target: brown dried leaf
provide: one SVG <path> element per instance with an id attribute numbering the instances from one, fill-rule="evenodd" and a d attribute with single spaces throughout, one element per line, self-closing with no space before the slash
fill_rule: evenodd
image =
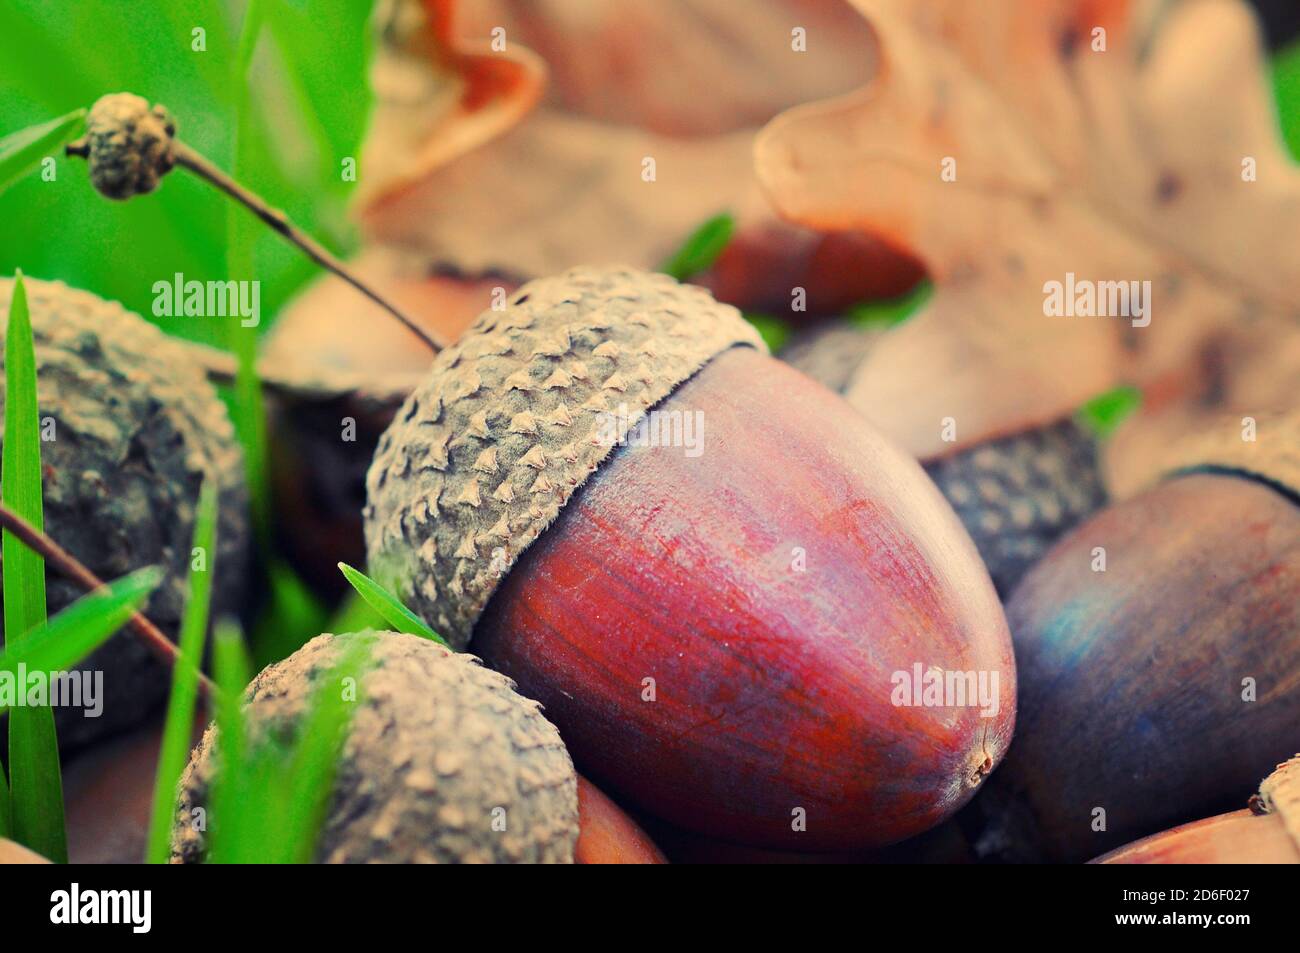
<path id="1" fill-rule="evenodd" d="M 881 235 L 920 255 L 936 282 L 929 308 L 873 349 L 848 395 L 864 413 L 918 456 L 927 457 L 1065 415 L 1084 401 L 1123 382 L 1143 386 L 1153 415 L 1190 398 L 1264 413 L 1294 402 L 1295 368 L 1278 357 L 1294 349 L 1300 303 L 1300 176 L 1279 141 L 1255 22 L 1237 0 L 1195 0 L 1170 6 L 1125 0 L 1045 0 L 1029 5 L 1008 0 L 854 0 L 877 34 L 881 66 L 871 85 L 844 97 L 791 110 L 769 125 L 756 144 L 757 168 L 773 201 L 791 220 L 820 229 L 857 228 Z M 1067 272 L 1092 281 L 1151 280 L 1153 288 L 1152 324 L 1137 328 L 1126 318 L 1044 316 L 1045 282 L 1065 280 Z M 957 420 L 957 444 L 941 442 L 943 417 Z M 957 159 L 957 181 L 940 180 L 944 157 Z M 1243 159 L 1256 163 L 1258 181 L 1243 181 Z M 1095 29 L 1105 30 L 1106 51 L 1092 49 Z"/>
<path id="2" fill-rule="evenodd" d="M 702 278 L 728 300 L 746 307 L 788 310 L 792 286 L 807 281 L 809 313 L 829 311 L 864 297 L 901 293 L 919 278 L 919 265 L 873 238 L 823 235 L 779 221 L 761 194 L 752 167 L 752 139 L 759 124 L 790 104 L 850 88 L 871 76 L 870 33 L 848 5 L 807 0 L 688 0 L 632 5 L 586 0 L 493 0 L 465 5 L 457 34 L 488 40 L 494 28 L 504 29 L 505 53 L 523 61 L 537 60 L 521 43 L 540 48 L 553 73 L 544 104 L 513 127 L 502 121 L 475 139 L 446 130 L 448 3 L 427 3 L 431 27 L 391 31 L 376 68 L 379 117 L 367 146 L 362 217 L 368 239 L 425 254 L 429 264 L 473 275 L 502 275 L 521 280 L 559 272 L 577 264 L 624 263 L 656 268 L 705 218 L 725 210 L 738 217 L 738 233 L 716 273 Z M 807 29 L 809 53 L 791 50 L 791 30 Z M 643 159 L 654 158 L 656 182 L 642 180 Z M 413 5 L 398 5 L 409 17 Z"/>

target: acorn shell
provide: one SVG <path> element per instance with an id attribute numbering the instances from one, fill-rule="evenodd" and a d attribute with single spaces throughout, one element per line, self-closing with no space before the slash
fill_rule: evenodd
<path id="1" fill-rule="evenodd" d="M 215 566 L 214 615 L 237 609 L 243 597 L 249 530 L 241 453 L 225 408 L 188 348 L 120 305 L 58 283 L 24 278 L 34 336 L 39 404 L 45 438 L 41 441 L 45 532 L 101 578 L 110 581 L 148 564 L 160 566 L 166 574 L 144 611 L 166 634 L 176 635 L 184 609 L 196 505 L 203 479 L 215 479 L 220 501 Z M 78 667 L 104 673 L 104 712 L 90 719 L 78 708 L 59 707 L 54 710 L 61 745 L 71 748 L 136 722 L 166 695 L 170 681 L 167 668 L 130 633 L 119 633 Z M 84 594 L 83 589 L 54 572 L 47 572 L 47 602 L 52 615 Z M 0 278 L 0 326 L 6 323 L 14 281 Z M 4 374 L 0 368 L 0 407 L 3 403 Z"/>
<path id="2" fill-rule="evenodd" d="M 1062 534 L 1107 503 L 1096 438 L 1069 418 L 995 439 L 923 462 L 924 469 L 950 502 L 973 539 L 1000 596 L 1006 599 L 1022 576 Z M 857 370 L 869 351 L 889 331 L 855 328 L 839 321 L 796 335 L 781 353 L 781 358 L 836 392 L 845 395 Z"/>
<path id="3" fill-rule="evenodd" d="M 541 713 L 541 705 L 515 693 L 513 681 L 480 665 L 474 656 L 454 653 L 433 641 L 405 634 L 372 632 L 356 635 L 320 635 L 286 659 L 267 667 L 251 683 L 245 695 L 245 719 L 253 739 L 292 729 L 302 719 L 318 678 L 332 670 L 349 639 L 370 641 L 372 666 L 361 679 L 359 708 L 354 711 L 316 856 L 318 863 L 572 862 L 578 834 L 577 777 L 557 730 Z M 214 747 L 220 741 L 214 724 L 207 729 L 184 774 L 173 840 L 173 862 L 200 862 L 205 855 L 205 837 L 189 823 L 193 810 L 206 804 L 214 772 Z M 209 815 L 209 824 L 217 829 L 221 819 Z"/>
<path id="4" fill-rule="evenodd" d="M 381 440 L 369 476 L 365 519 L 370 568 L 379 579 L 395 589 L 455 647 L 468 645 L 474 624 L 505 573 L 645 413 L 719 353 L 738 344 L 765 350 L 760 337 L 734 308 L 716 303 L 707 292 L 664 276 L 623 268 L 577 268 L 563 275 L 534 281 L 521 288 L 503 311 L 485 311 L 461 340 L 438 355 L 432 372 L 406 402 Z"/>

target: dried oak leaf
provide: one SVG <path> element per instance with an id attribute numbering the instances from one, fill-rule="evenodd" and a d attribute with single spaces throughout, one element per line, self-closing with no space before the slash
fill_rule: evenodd
<path id="1" fill-rule="evenodd" d="M 1190 0 L 1173 6 L 1114 0 L 987 0 L 854 0 L 877 36 L 878 73 L 865 88 L 840 98 L 792 109 L 767 126 L 756 144 L 756 169 L 774 203 L 791 220 L 819 229 L 856 228 L 881 235 L 920 255 L 936 283 L 929 308 L 873 349 L 850 386 L 849 397 L 867 416 L 920 457 L 930 457 L 1068 414 L 1082 402 L 1123 382 L 1143 387 L 1150 412 L 1137 426 L 1192 401 L 1268 413 L 1295 401 L 1297 324 L 1300 294 L 1300 175 L 1280 144 L 1255 21 L 1236 0 Z M 1136 328 L 1129 318 L 1045 316 L 1045 282 L 1066 280 L 1067 272 L 1093 282 L 1150 280 L 1153 294 L 1150 326 Z M 944 417 L 957 421 L 957 443 L 940 440 Z M 940 177 L 946 158 L 956 160 L 955 182 Z"/>
<path id="2" fill-rule="evenodd" d="M 550 70 L 542 104 L 524 117 L 517 107 L 526 100 L 517 84 L 512 93 L 513 108 L 496 110 L 493 123 L 477 122 L 473 108 L 458 103 L 450 54 L 469 42 L 452 38 L 450 0 L 393 4 L 401 27 L 385 30 L 375 68 L 377 122 L 367 140 L 359 212 L 368 242 L 400 247 L 424 255 L 429 269 L 520 281 L 587 264 L 619 262 L 657 268 L 704 219 L 729 210 L 739 221 L 735 237 L 713 271 L 699 280 L 741 307 L 786 311 L 794 285 L 807 288 L 808 313 L 827 312 L 864 298 L 899 293 L 920 278 L 919 264 L 875 239 L 856 234 L 826 234 L 792 226 L 776 217 L 759 189 L 752 165 L 753 137 L 761 124 L 789 105 L 846 90 L 872 75 L 871 34 L 847 5 L 808 0 L 666 0 L 655 4 L 617 5 L 597 0 L 488 0 L 464 5 L 455 35 L 504 46 L 498 54 Z M 809 52 L 792 49 L 792 30 L 804 29 Z M 644 180 L 645 160 L 654 159 L 654 182 Z"/>

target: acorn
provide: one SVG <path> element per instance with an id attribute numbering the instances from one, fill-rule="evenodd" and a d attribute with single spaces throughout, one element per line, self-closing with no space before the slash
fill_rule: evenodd
<path id="1" fill-rule="evenodd" d="M 359 708 L 352 715 L 316 852 L 318 863 L 509 862 L 572 863 L 578 834 L 577 778 L 562 740 L 537 703 L 516 693 L 511 680 L 480 665 L 474 656 L 455 653 L 434 641 L 406 634 L 371 632 L 346 636 L 320 635 L 284 660 L 265 668 L 248 687 L 244 706 L 246 723 L 254 744 L 274 733 L 291 733 L 306 711 L 317 680 L 338 662 L 344 644 L 360 638 L 370 643 L 372 666 L 361 679 Z M 206 836 L 189 823 L 195 809 L 206 805 L 214 775 L 218 729 L 210 725 L 183 775 L 173 843 L 173 862 L 200 862 L 205 858 Z M 219 830 L 220 818 L 208 814 L 211 827 Z"/>
<path id="2" fill-rule="evenodd" d="M 738 311 L 666 276 L 618 268 L 582 268 L 524 285 L 501 311 L 486 310 L 459 342 L 443 351 L 382 438 L 370 473 L 365 521 L 371 571 L 458 648 L 466 645 L 544 704 L 584 773 L 631 804 L 688 829 L 761 846 L 834 851 L 893 843 L 940 823 L 970 797 L 1003 755 L 1015 718 L 1015 672 L 1001 607 L 967 534 L 918 465 L 878 435 L 835 395 L 772 358 Z M 998 698 L 987 707 L 910 704 L 898 691 L 898 677 L 935 671 L 976 675 Z"/>
<path id="3" fill-rule="evenodd" d="M 242 599 L 249 532 L 241 453 L 225 408 L 187 348 L 120 305 L 59 283 L 24 278 L 33 330 L 42 434 L 44 521 L 45 532 L 99 577 L 110 581 L 149 564 L 161 567 L 166 575 L 145 606 L 146 613 L 169 637 L 176 638 L 185 602 L 196 505 L 203 480 L 214 479 L 220 499 L 214 604 L 222 611 L 236 611 Z M 171 678 L 165 665 L 129 634 L 121 632 L 77 666 L 81 670 L 103 673 L 103 713 L 89 718 L 80 707 L 54 708 L 59 743 L 66 751 L 139 722 L 168 692 Z M 85 593 L 76 583 L 47 571 L 47 606 L 52 615 Z M 0 316 L 7 316 L 15 281 L 0 278 Z M 0 373 L 0 400 L 3 404 L 3 377 Z"/>
<path id="4" fill-rule="evenodd" d="M 1281 765 L 1264 781 L 1251 809 L 1235 811 L 1177 827 L 1124 846 L 1089 862 L 1099 864 L 1242 864 L 1300 864 L 1300 755 Z"/>
<path id="5" fill-rule="evenodd" d="M 5 838 L 0 838 L 0 865 L 12 865 L 49 864 L 49 860 L 40 855 L 13 841 Z"/>
<path id="6" fill-rule="evenodd" d="M 1007 605 L 1019 672 L 1019 720 L 1016 743 L 995 782 L 971 809 L 982 816 L 976 847 L 984 855 L 1013 860 L 1080 861 L 1168 827 L 1232 809 L 1252 791 L 1260 764 L 1277 763 L 1293 749 L 1300 708 L 1300 472 L 1296 464 L 1300 418 L 1260 425 L 1258 442 L 1244 442 L 1234 433 L 1188 455 L 1157 486 L 1102 511 L 1057 544 L 1026 576 Z"/>
<path id="7" fill-rule="evenodd" d="M 974 541 L 1001 598 L 1007 598 L 1023 575 L 1063 533 L 1105 504 L 1107 499 L 1097 437 L 1071 418 L 1065 418 L 922 459 L 925 470 L 952 505 Z M 871 348 L 888 331 L 881 329 L 859 329 L 837 321 L 796 334 L 782 351 L 781 358 L 840 394 L 848 395 L 857 370 Z"/>

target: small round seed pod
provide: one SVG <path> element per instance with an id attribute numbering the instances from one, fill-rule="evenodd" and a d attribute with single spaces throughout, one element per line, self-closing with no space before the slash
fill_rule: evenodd
<path id="1" fill-rule="evenodd" d="M 973 539 L 1000 596 L 1007 599 L 1021 577 L 1062 534 L 1105 504 L 1107 497 L 1101 471 L 1097 438 L 1069 418 L 996 438 L 942 456 L 921 460 L 923 467 L 953 507 Z M 870 349 L 888 331 L 856 329 L 837 322 L 797 334 L 782 351 L 781 358 L 838 393 L 847 395 L 858 368 Z"/>
<path id="2" fill-rule="evenodd" d="M 1280 766 L 1261 785 L 1259 794 L 1252 800 L 1252 809 L 1235 811 L 1177 827 L 1126 845 L 1090 862 L 1101 864 L 1300 864 L 1300 754 Z"/>
<path id="3" fill-rule="evenodd" d="M 1286 422 L 1262 423 L 1256 443 L 1219 441 L 1198 451 L 1199 464 L 1184 460 L 1158 485 L 1098 513 L 1058 543 L 1026 576 L 1007 604 L 1019 671 L 1020 715 L 1014 751 L 972 809 L 983 814 L 977 850 L 1007 860 L 1081 861 L 1156 831 L 1234 808 L 1254 789 L 1260 764 L 1276 763 L 1293 750 L 1300 711 L 1300 477 L 1295 448 L 1300 445 L 1300 416 Z"/>
<path id="4" fill-rule="evenodd" d="M 149 193 L 157 187 L 162 177 L 174 167 L 173 142 L 176 126 L 168 111 L 161 105 L 152 106 L 143 98 L 132 93 L 122 92 L 103 96 L 93 105 L 88 115 L 85 136 L 70 148 L 87 156 L 92 185 L 102 194 L 110 199 L 125 200 L 135 195 Z"/>
<path id="5" fill-rule="evenodd" d="M 581 768 L 604 788 L 651 814 L 714 837 L 807 851 L 843 850 L 895 842 L 941 822 L 967 800 L 1002 756 L 1014 725 L 1014 668 L 1000 604 L 967 534 L 918 465 L 880 437 L 839 398 L 769 356 L 739 312 L 665 276 L 618 268 L 582 268 L 523 286 L 502 311 L 486 311 L 457 344 L 443 351 L 382 438 L 368 478 L 367 535 L 371 571 L 456 645 L 466 645 L 544 704 Z M 934 668 L 984 679 L 998 697 L 988 705 L 929 706 L 894 693 L 898 676 Z"/>
<path id="6" fill-rule="evenodd" d="M 316 681 L 338 662 L 345 642 L 362 638 L 370 643 L 372 666 L 361 680 L 358 708 L 352 715 L 315 856 L 320 863 L 572 862 L 578 834 L 577 778 L 562 740 L 537 703 L 514 692 L 511 680 L 480 665 L 477 659 L 416 636 L 385 632 L 317 637 L 288 658 L 263 670 L 246 690 L 245 719 L 253 745 L 275 733 L 290 737 L 307 709 Z M 172 862 L 200 862 L 205 855 L 205 835 L 189 823 L 193 810 L 206 805 L 214 775 L 219 732 L 210 725 L 182 778 Z M 221 818 L 209 815 L 210 828 L 219 831 Z"/>
<path id="7" fill-rule="evenodd" d="M 215 561 L 214 612 L 237 610 L 242 598 L 249 531 L 241 454 L 224 406 L 185 347 L 119 305 L 58 283 L 25 278 L 35 349 L 40 414 L 45 531 L 101 579 L 112 580 L 143 566 L 158 565 L 166 574 L 145 607 L 146 614 L 166 633 L 175 638 L 184 608 L 197 500 L 204 478 L 214 479 L 219 497 L 218 551 Z M 81 669 L 103 673 L 103 711 L 99 717 L 87 717 L 81 708 L 55 707 L 60 743 L 68 750 L 138 721 L 166 695 L 170 682 L 169 669 L 128 633 L 120 633 L 82 662 Z M 85 594 L 76 584 L 49 570 L 47 574 L 47 606 L 51 615 Z M 0 321 L 6 320 L 15 282 L 0 278 Z M 3 376 L 0 372 L 0 405 L 3 401 Z"/>

